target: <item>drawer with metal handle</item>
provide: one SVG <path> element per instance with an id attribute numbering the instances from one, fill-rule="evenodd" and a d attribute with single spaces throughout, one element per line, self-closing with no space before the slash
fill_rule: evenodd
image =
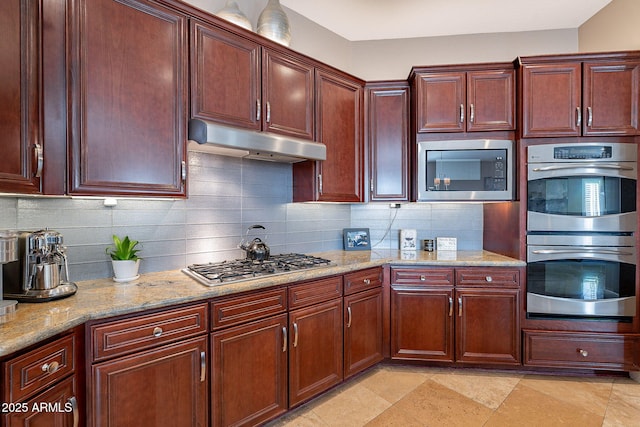
<path id="1" fill-rule="evenodd" d="M 17 402 L 34 394 L 48 387 L 59 380 L 75 372 L 75 360 L 74 356 L 75 344 L 75 336 L 68 335 L 34 350 L 11 359 L 4 363 L 3 375 L 4 389 L 8 391 L 7 402 Z"/>
<path id="2" fill-rule="evenodd" d="M 92 361 L 99 361 L 124 354 L 149 348 L 198 335 L 208 331 L 208 315 L 207 304 L 199 304 L 199 305 L 177 308 L 149 314 L 95 324 L 90 325 L 92 352 Z"/>
<path id="3" fill-rule="evenodd" d="M 347 295 L 373 288 L 382 286 L 383 276 L 381 267 L 377 267 L 346 274 L 344 275 L 344 293 Z"/>

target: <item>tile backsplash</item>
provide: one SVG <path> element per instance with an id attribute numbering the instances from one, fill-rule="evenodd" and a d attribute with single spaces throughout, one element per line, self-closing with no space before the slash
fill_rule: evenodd
<path id="1" fill-rule="evenodd" d="M 76 281 L 107 277 L 112 275 L 110 261 L 105 252 L 113 234 L 127 235 L 142 242 L 142 256 L 141 272 L 163 271 L 182 268 L 188 264 L 242 257 L 244 253 L 236 247 L 251 224 L 263 224 L 267 232 L 251 231 L 248 236 L 265 238 L 273 253 L 298 252 L 309 253 L 342 248 L 342 228 L 365 227 L 370 229 L 373 247 L 381 249 L 398 249 L 399 230 L 403 228 L 418 229 L 418 239 L 441 236 L 458 237 L 458 249 L 480 249 L 482 245 L 482 205 L 459 203 L 403 204 L 400 209 L 390 208 L 388 204 L 354 204 L 292 203 L 292 177 L 290 165 L 189 152 L 189 199 L 119 199 L 116 207 L 105 207 L 102 198 L 0 197 L 0 229 L 35 230 L 47 227 L 62 233 L 68 250 L 71 278 Z"/>

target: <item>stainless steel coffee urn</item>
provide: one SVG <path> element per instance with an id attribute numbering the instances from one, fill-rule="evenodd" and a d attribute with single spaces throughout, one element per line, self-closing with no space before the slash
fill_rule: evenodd
<path id="1" fill-rule="evenodd" d="M 24 302 L 44 302 L 73 295 L 77 290 L 77 286 L 69 281 L 68 264 L 66 252 L 66 248 L 63 244 L 63 236 L 58 232 L 51 230 L 42 230 L 34 232 L 25 231 L 17 232 L 17 260 L 5 264 L 3 269 L 4 297 Z"/>

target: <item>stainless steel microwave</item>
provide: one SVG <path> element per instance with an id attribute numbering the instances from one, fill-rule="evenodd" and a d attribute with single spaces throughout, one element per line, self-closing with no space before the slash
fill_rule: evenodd
<path id="1" fill-rule="evenodd" d="M 417 143 L 417 163 L 418 201 L 484 201 L 513 200 L 515 181 L 514 140 L 495 140 L 483 139 L 475 140 L 424 141 Z"/>

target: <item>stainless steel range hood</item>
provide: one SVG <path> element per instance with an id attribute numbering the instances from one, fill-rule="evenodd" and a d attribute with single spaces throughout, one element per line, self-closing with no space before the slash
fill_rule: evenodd
<path id="1" fill-rule="evenodd" d="M 189 123 L 188 136 L 189 140 L 188 149 L 192 151 L 206 152 L 223 155 L 276 162 L 293 163 L 308 160 L 326 160 L 326 148 L 324 144 L 297 138 L 288 137 L 266 132 L 259 132 L 235 128 L 197 119 L 191 119 Z"/>

